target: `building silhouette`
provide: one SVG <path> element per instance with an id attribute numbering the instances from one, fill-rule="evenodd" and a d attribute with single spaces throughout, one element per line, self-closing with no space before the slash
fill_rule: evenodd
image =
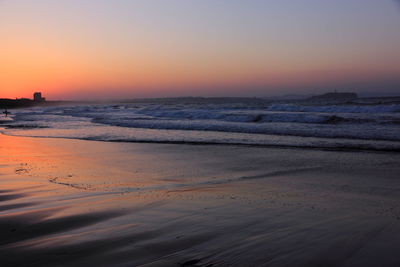
<path id="1" fill-rule="evenodd" d="M 33 94 L 33 98 L 35 102 L 43 102 L 46 100 L 44 99 L 46 98 L 42 97 L 42 93 L 40 92 L 36 92 Z"/>

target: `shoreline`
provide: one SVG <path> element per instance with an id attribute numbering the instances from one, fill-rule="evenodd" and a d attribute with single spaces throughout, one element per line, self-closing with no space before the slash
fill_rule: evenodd
<path id="1" fill-rule="evenodd" d="M 151 141 L 143 140 L 99 140 L 88 138 L 81 138 L 49 136 L 35 136 L 15 135 L 4 132 L 4 127 L 3 130 L 0 126 L 0 135 L 10 136 L 14 137 L 31 138 L 54 139 L 77 140 L 97 142 L 116 143 L 126 143 L 149 144 L 172 144 L 177 145 L 210 146 L 233 146 L 269 148 L 286 149 L 300 149 L 309 150 L 346 152 L 379 153 L 396 153 L 400 152 L 400 148 L 367 148 L 357 147 L 355 144 L 354 147 L 344 146 L 329 147 L 327 146 L 303 146 L 276 144 L 278 145 L 271 144 L 233 143 L 212 142 L 196 141 L 159 141 L 155 140 Z M 379 142 L 384 142 L 399 143 L 400 147 L 400 142 L 393 141 L 379 140 L 373 140 Z M 321 139 L 334 140 L 335 138 L 318 138 Z M 298 137 L 301 138 L 315 138 L 313 137 Z M 290 134 L 288 137 L 292 137 Z M 361 139 L 360 139 L 360 141 L 365 141 Z M 370 141 L 372 140 L 364 140 L 366 141 Z"/>
<path id="2" fill-rule="evenodd" d="M 0 233 L 2 237 L 0 244 L 0 259 L 5 266 L 86 266 L 91 263 L 100 266 L 284 266 L 290 265 L 303 266 L 327 265 L 344 266 L 398 266 L 397 249 L 400 243 L 395 237 L 400 233 L 400 182 L 398 178 L 400 155 L 396 153 L 367 153 L 240 146 L 155 144 L 143 143 L 90 142 L 83 140 L 19 137 L 0 135 Z"/>

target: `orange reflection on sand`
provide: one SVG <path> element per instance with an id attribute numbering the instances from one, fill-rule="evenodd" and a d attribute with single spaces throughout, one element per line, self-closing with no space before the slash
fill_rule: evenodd
<path id="1" fill-rule="evenodd" d="M 134 195 L 132 201 L 121 201 L 120 197 L 125 188 L 147 188 L 157 186 L 159 177 L 167 172 L 162 172 L 162 165 L 152 168 L 155 159 L 150 160 L 149 156 L 133 151 L 123 151 L 124 144 L 111 144 L 76 140 L 18 137 L 0 135 L 0 217 L 2 209 L 2 204 L 7 204 L 7 209 L 16 208 L 11 213 L 15 215 L 27 213 L 34 205 L 36 212 L 54 218 L 62 216 L 74 215 L 89 212 L 102 212 L 109 208 L 122 207 L 129 204 L 146 202 L 151 199 L 136 198 Z"/>
<path id="2" fill-rule="evenodd" d="M 157 186 L 159 179 L 165 176 L 174 177 L 176 170 L 170 168 L 168 163 L 153 165 L 162 156 L 152 154 L 145 151 L 124 151 L 124 144 L 119 144 L 91 142 L 76 140 L 13 137 L 0 134 L 0 165 L 6 166 L 8 174 L 18 175 L 31 178 L 38 182 L 51 183 L 80 190 L 112 191 L 118 188 L 139 188 Z M 139 150 L 141 146 L 137 146 Z"/>

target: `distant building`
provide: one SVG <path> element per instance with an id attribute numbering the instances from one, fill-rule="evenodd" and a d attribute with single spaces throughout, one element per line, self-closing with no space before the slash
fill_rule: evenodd
<path id="1" fill-rule="evenodd" d="M 35 102 L 43 102 L 46 100 L 43 96 L 42 98 L 42 93 L 40 92 L 36 92 L 33 94 L 33 98 Z"/>

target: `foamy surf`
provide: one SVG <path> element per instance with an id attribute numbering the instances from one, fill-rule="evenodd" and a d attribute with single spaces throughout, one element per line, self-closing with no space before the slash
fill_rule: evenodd
<path id="1" fill-rule="evenodd" d="M 335 149 L 400 150 L 400 104 L 376 104 L 370 105 L 360 104 L 324 105 L 277 104 L 255 102 L 251 103 L 162 103 L 158 102 L 127 104 L 123 103 L 49 107 L 16 110 L 13 115 L 0 121 L 4 133 L 12 135 L 39 137 L 52 137 L 106 141 L 142 142 L 191 143 L 263 145 L 272 146 L 309 147 Z"/>

